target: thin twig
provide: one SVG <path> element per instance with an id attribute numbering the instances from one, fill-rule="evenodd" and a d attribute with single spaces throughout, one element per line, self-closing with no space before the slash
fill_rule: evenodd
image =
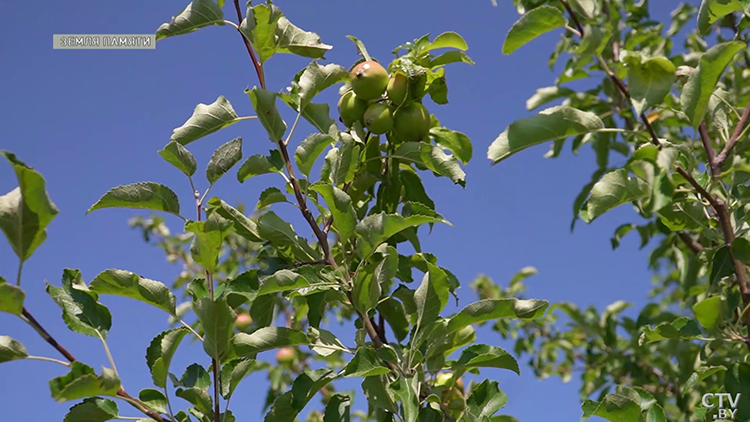
<path id="1" fill-rule="evenodd" d="M 292 266 L 295 269 L 303 266 L 312 265 L 324 265 L 329 263 L 326 259 L 322 259 L 320 260 L 294 263 Z"/>
<path id="2" fill-rule="evenodd" d="M 719 168 L 715 167 L 716 159 L 715 151 L 711 143 L 710 137 L 708 133 L 706 122 L 702 122 L 699 127 L 699 131 L 700 137 L 706 153 L 708 163 L 711 171 L 712 177 L 716 178 L 719 177 L 721 172 Z"/>
<path id="3" fill-rule="evenodd" d="M 30 313 L 25 307 L 22 310 L 23 319 L 36 330 L 44 340 L 54 348 L 66 359 L 71 363 L 76 362 L 75 357 L 56 341 Z M 151 418 L 159 422 L 168 422 L 168 420 L 164 418 L 158 413 L 130 395 L 121 387 L 116 394 L 125 399 L 134 407 Z"/>
<path id="4" fill-rule="evenodd" d="M 567 0 L 560 0 L 563 5 L 568 12 L 571 18 L 578 29 L 578 33 L 579 32 L 581 37 L 585 36 L 584 28 L 578 19 L 576 15 L 570 6 Z"/>
<path id="5" fill-rule="evenodd" d="M 750 102 L 749 102 L 742 114 L 732 134 L 722 150 L 716 158 L 713 166 L 720 173 L 723 165 L 731 151 L 738 141 L 750 117 Z"/>
<path id="6" fill-rule="evenodd" d="M 262 88 L 265 88 L 265 78 L 262 63 L 257 59 L 252 47 L 247 39 L 238 28 L 238 31 L 243 40 L 244 43 L 253 63 L 257 75 Z M 239 0 L 234 0 L 235 9 L 238 19 L 239 24 L 240 26 L 243 20 L 242 13 L 240 6 Z"/>
<path id="7" fill-rule="evenodd" d="M 695 240 L 687 233 L 679 230 L 676 234 L 693 253 L 698 254 L 703 250 L 703 246 Z"/>

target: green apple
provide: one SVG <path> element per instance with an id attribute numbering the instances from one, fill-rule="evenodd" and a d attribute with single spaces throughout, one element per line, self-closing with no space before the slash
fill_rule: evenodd
<path id="1" fill-rule="evenodd" d="M 250 315 L 246 313 L 241 313 L 237 315 L 237 319 L 235 321 L 235 326 L 239 331 L 243 332 L 247 330 L 248 328 L 252 323 L 252 319 Z"/>
<path id="2" fill-rule="evenodd" d="M 391 76 L 388 84 L 386 89 L 389 100 L 393 102 L 394 104 L 399 105 L 403 104 L 407 99 L 409 93 L 408 90 L 408 80 L 406 76 L 401 73 L 396 73 Z"/>
<path id="3" fill-rule="evenodd" d="M 421 103 L 412 102 L 399 107 L 394 114 L 393 130 L 398 138 L 405 142 L 417 142 L 422 140 L 428 136 L 431 123 L 430 115 L 426 108 Z"/>
<path id="4" fill-rule="evenodd" d="M 352 88 L 356 95 L 363 100 L 367 101 L 376 99 L 382 96 L 386 89 L 389 79 L 388 73 L 382 65 L 374 61 L 370 60 L 359 63 L 353 68 L 350 75 L 351 79 Z"/>
<path id="5" fill-rule="evenodd" d="M 347 127 L 351 127 L 356 121 L 360 121 L 368 107 L 368 103 L 357 96 L 354 91 L 349 90 L 340 97 L 337 105 L 341 120 Z"/>
<path id="6" fill-rule="evenodd" d="M 393 127 L 393 117 L 390 109 L 388 105 L 381 103 L 376 103 L 369 106 L 364 114 L 363 118 L 365 126 L 372 134 L 383 134 L 390 131 Z"/>

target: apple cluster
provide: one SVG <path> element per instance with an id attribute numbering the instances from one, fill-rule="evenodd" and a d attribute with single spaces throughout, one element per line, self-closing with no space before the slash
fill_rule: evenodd
<path id="1" fill-rule="evenodd" d="M 351 89 L 343 93 L 338 102 L 338 109 L 341 121 L 349 128 L 358 121 L 373 135 L 389 134 L 404 142 L 417 142 L 427 138 L 431 124 L 430 114 L 424 106 L 413 98 L 410 92 L 409 80 L 405 74 L 398 72 L 389 75 L 385 68 L 377 62 L 372 60 L 367 60 L 356 65 L 351 71 Z"/>

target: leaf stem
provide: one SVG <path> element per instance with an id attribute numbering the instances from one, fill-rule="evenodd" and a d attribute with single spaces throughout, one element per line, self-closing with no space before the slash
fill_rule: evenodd
<path id="1" fill-rule="evenodd" d="M 19 263 L 17 273 L 16 282 L 16 286 L 20 287 L 22 277 L 22 273 L 23 265 L 24 261 L 21 259 L 19 259 Z"/>
<path id="2" fill-rule="evenodd" d="M 26 359 L 42 361 L 51 362 L 59 364 L 68 367 L 70 366 L 70 364 L 61 360 L 45 357 L 28 355 Z"/>
<path id="3" fill-rule="evenodd" d="M 170 418 L 172 422 L 176 422 L 176 419 L 172 408 L 170 399 L 167 386 L 168 384 L 165 383 L 165 387 L 163 389 L 165 397 L 167 404 L 168 413 Z"/>
<path id="4" fill-rule="evenodd" d="M 203 337 L 197 332 L 188 324 L 183 320 L 181 319 L 178 321 L 185 327 L 202 342 L 203 341 Z"/>
<path id="5" fill-rule="evenodd" d="M 241 36 L 255 68 L 261 87 L 265 89 L 266 85 L 263 67 L 262 63 L 257 59 L 252 47 L 247 39 L 244 34 L 240 31 L 238 25 L 237 29 Z M 238 22 L 241 24 L 243 20 L 242 13 L 240 6 L 239 0 L 234 0 L 235 11 L 238 18 Z"/>
<path id="6" fill-rule="evenodd" d="M 120 378 L 120 376 L 115 364 L 113 357 L 106 341 L 100 334 L 99 337 L 103 345 L 104 350 L 111 365 L 116 375 Z"/>

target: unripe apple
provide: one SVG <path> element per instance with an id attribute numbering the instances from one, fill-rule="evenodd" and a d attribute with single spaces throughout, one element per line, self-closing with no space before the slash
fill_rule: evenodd
<path id="1" fill-rule="evenodd" d="M 294 361 L 295 357 L 295 351 L 291 348 L 285 347 L 278 350 L 276 354 L 276 359 L 279 364 L 290 364 Z"/>
<path id="2" fill-rule="evenodd" d="M 235 326 L 239 331 L 243 332 L 247 330 L 248 328 L 252 323 L 252 319 L 250 315 L 246 313 L 241 313 L 237 315 L 237 319 L 235 321 Z"/>
<path id="3" fill-rule="evenodd" d="M 380 103 L 376 103 L 369 106 L 365 112 L 363 118 L 365 125 L 370 132 L 374 134 L 383 134 L 390 131 L 393 127 L 393 117 L 390 109 L 387 104 Z"/>
<path id="4" fill-rule="evenodd" d="M 354 91 L 348 91 L 341 96 L 338 102 L 338 110 L 342 121 L 347 127 L 351 127 L 355 122 L 361 120 L 368 107 L 368 103 L 357 96 Z"/>
<path id="5" fill-rule="evenodd" d="M 382 96 L 387 87 L 389 78 L 386 70 L 377 62 L 371 60 L 362 62 L 355 66 L 351 72 L 351 82 L 353 90 L 357 96 L 366 101 L 373 100 Z"/>
<path id="6" fill-rule="evenodd" d="M 388 97 L 394 104 L 399 105 L 403 104 L 407 99 L 409 93 L 408 90 L 408 81 L 407 77 L 403 74 L 399 73 L 394 73 L 391 77 L 388 84 L 386 89 Z"/>
<path id="7" fill-rule="evenodd" d="M 413 102 L 400 106 L 394 114 L 394 118 L 393 129 L 398 138 L 405 142 L 415 142 L 423 140 L 428 135 L 431 124 L 430 115 L 426 108 L 420 103 Z"/>

